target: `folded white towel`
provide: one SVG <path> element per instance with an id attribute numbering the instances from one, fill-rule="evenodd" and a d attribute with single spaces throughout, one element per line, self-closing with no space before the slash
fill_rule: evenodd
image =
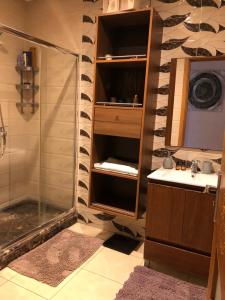
<path id="1" fill-rule="evenodd" d="M 95 163 L 94 166 L 95 168 L 100 169 L 116 171 L 123 173 L 134 175 L 137 175 L 138 173 L 138 166 L 137 164 L 124 161 L 120 160 L 111 157 L 106 160 L 106 161 L 98 163 Z"/>

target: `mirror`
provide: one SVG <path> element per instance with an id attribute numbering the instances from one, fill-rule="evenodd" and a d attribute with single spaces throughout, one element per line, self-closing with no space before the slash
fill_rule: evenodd
<path id="1" fill-rule="evenodd" d="M 225 127 L 225 56 L 221 57 L 197 57 L 172 59 L 171 63 L 170 84 L 167 125 L 166 144 L 168 146 L 182 147 L 213 150 L 222 150 L 223 144 L 223 138 Z"/>

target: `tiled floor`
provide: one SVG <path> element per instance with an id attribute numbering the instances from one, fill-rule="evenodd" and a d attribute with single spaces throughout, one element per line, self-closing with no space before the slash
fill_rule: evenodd
<path id="1" fill-rule="evenodd" d="M 64 300 L 70 300 L 74 299 L 79 300 L 110 300 L 115 299 L 116 294 L 123 284 L 128 278 L 130 274 L 133 270 L 134 266 L 144 264 L 142 252 L 143 250 L 143 246 L 137 251 L 132 252 L 129 256 L 102 246 L 95 254 L 78 269 L 65 279 L 58 287 L 54 288 L 30 278 L 23 276 L 8 268 L 6 268 L 0 272 L 0 299 L 9 300 L 39 300 L 43 299 Z M 70 228 L 71 230 L 91 236 L 96 236 L 104 240 L 108 238 L 111 234 L 90 226 L 77 223 Z"/>
<path id="2" fill-rule="evenodd" d="M 137 251 L 133 251 L 130 256 L 101 246 L 98 251 L 78 269 L 65 279 L 58 287 L 54 288 L 30 278 L 19 274 L 8 268 L 6 268 L 0 272 L 0 299 L 9 300 L 39 300 L 43 299 L 64 300 L 110 300 L 115 299 L 116 293 L 122 288 L 124 281 L 126 281 L 136 265 L 144 265 L 143 254 L 143 244 Z M 93 227 L 77 223 L 68 229 L 72 230 L 76 232 L 98 237 L 104 240 L 110 237 L 111 233 L 101 231 L 101 230 Z M 155 269 L 187 281 L 201 284 L 203 282 L 194 280 L 196 279 L 185 274 L 174 272 L 162 266 L 152 265 L 151 267 Z"/>

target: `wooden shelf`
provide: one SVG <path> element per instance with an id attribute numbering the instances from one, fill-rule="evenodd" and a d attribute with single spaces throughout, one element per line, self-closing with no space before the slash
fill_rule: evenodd
<path id="1" fill-rule="evenodd" d="M 112 109 L 117 109 L 119 110 L 124 109 L 128 110 L 126 109 L 141 111 L 143 110 L 143 107 L 142 106 L 138 107 L 139 106 L 135 107 L 128 106 L 112 105 L 114 106 L 110 105 L 106 105 L 96 104 L 93 106 L 96 108 Z"/>
<path id="2" fill-rule="evenodd" d="M 120 216 L 124 216 L 124 215 L 128 217 L 135 218 L 135 213 L 127 210 L 120 209 L 115 207 L 102 204 L 98 203 L 93 203 L 90 207 L 94 209 L 101 210 L 99 211 L 104 211 L 105 213 L 118 215 Z"/>
<path id="3" fill-rule="evenodd" d="M 126 67 L 124 68 L 131 67 L 136 67 L 143 66 L 146 64 L 147 60 L 147 58 L 128 58 L 124 59 L 113 59 L 111 60 L 97 59 L 96 62 L 97 65 L 103 65 L 106 67 L 114 67 L 112 68 L 119 67 L 119 68 Z"/>
<path id="4" fill-rule="evenodd" d="M 92 172 L 108 175 L 111 176 L 115 176 L 117 177 L 129 179 L 133 180 L 137 180 L 138 178 L 138 176 L 136 175 L 130 175 L 128 174 L 115 171 L 102 169 L 98 168 L 94 168 L 93 167 Z"/>

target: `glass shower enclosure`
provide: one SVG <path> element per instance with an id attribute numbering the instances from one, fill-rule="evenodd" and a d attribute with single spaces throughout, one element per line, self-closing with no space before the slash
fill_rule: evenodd
<path id="1" fill-rule="evenodd" d="M 76 122 L 77 74 L 78 56 L 70 52 L 43 41 L 9 30 L 0 26 L 1 35 L 0 54 L 0 249 L 11 244 L 39 226 L 46 223 L 73 207 L 75 195 L 75 177 L 76 161 L 75 157 L 76 139 Z M 32 66 L 18 65 L 18 56 L 27 51 L 34 51 L 35 55 Z"/>

